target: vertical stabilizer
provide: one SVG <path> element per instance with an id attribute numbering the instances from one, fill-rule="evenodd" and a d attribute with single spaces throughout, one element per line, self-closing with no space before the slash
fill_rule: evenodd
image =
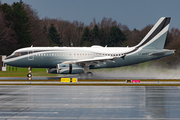
<path id="1" fill-rule="evenodd" d="M 168 17 L 163 17 L 158 20 L 158 21 L 148 33 L 139 44 L 134 47 L 139 48 L 157 49 L 163 49 L 164 47 L 167 34 L 169 27 L 170 19 L 172 18 Z"/>

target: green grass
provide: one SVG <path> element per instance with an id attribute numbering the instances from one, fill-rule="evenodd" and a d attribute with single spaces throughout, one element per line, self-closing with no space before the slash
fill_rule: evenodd
<path id="1" fill-rule="evenodd" d="M 8 65 L 7 70 L 8 71 L 0 71 L 0 77 L 26 77 L 28 73 L 28 68 L 17 68 L 9 67 Z M 46 69 L 37 68 L 33 68 L 32 71 L 32 73 L 33 77 L 37 77 L 48 76 L 59 76 L 59 74 L 51 74 L 47 73 Z"/>

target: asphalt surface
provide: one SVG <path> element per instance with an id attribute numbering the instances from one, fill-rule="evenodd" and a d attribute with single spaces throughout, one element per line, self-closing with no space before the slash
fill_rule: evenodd
<path id="1" fill-rule="evenodd" d="M 33 79 L 31 80 L 29 80 L 25 77 L 0 77 L 0 85 L 62 85 L 60 86 L 64 85 L 79 86 L 88 86 L 86 85 L 94 86 L 92 85 L 101 86 L 134 86 L 132 85 L 139 86 L 145 86 L 156 85 L 163 86 L 161 85 L 168 86 L 170 85 L 175 86 L 180 86 L 180 79 L 139 79 L 140 81 L 140 83 L 127 83 L 127 80 L 138 80 L 136 79 L 126 79 L 118 78 L 120 79 L 114 78 L 78 78 L 78 82 L 76 83 L 66 83 L 61 82 L 61 77 L 33 77 Z"/>
<path id="2" fill-rule="evenodd" d="M 20 86 L 7 86 L 0 86 L 0 120 L 21 120 L 19 119 L 27 120 L 78 120 L 109 120 L 120 119 L 124 120 L 128 119 L 133 120 L 145 120 L 149 119 L 154 120 L 180 120 L 180 87 L 148 86 Z"/>

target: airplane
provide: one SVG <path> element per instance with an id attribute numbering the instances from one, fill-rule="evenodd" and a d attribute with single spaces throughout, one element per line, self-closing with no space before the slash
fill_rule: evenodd
<path id="1" fill-rule="evenodd" d="M 31 69 L 34 68 L 47 68 L 47 73 L 62 74 L 79 74 L 82 76 L 92 77 L 93 75 L 90 69 L 108 68 L 112 68 L 126 66 L 140 63 L 153 60 L 172 55 L 174 54 L 174 50 L 163 49 L 169 27 L 171 17 L 161 17 L 158 21 L 142 40 L 139 44 L 133 47 L 106 47 L 108 46 L 103 47 L 98 45 L 94 45 L 90 47 L 33 47 L 33 46 L 16 50 L 9 56 L 4 60 L 4 63 L 11 66 L 20 67 L 25 67 L 29 69 L 28 78 L 32 78 Z"/>

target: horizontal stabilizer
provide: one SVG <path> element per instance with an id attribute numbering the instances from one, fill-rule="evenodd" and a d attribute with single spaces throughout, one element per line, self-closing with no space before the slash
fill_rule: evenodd
<path id="1" fill-rule="evenodd" d="M 167 50 L 169 51 L 165 51 L 153 53 L 149 54 L 151 56 L 156 56 L 165 55 L 166 53 L 170 53 L 175 51 L 173 50 Z"/>

